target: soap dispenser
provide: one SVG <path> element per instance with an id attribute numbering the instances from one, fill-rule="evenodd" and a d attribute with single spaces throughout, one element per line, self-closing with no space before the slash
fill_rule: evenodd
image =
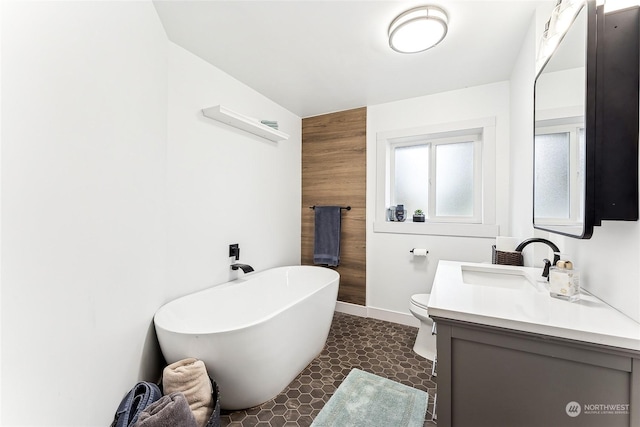
<path id="1" fill-rule="evenodd" d="M 550 296 L 556 298 L 572 302 L 579 300 L 580 296 L 579 271 L 573 268 L 573 262 L 566 260 L 558 260 L 555 267 L 551 267 L 549 274 L 549 286 Z"/>

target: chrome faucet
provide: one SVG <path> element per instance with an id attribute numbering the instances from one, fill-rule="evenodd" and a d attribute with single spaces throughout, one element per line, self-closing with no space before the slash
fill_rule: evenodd
<path id="1" fill-rule="evenodd" d="M 255 270 L 251 267 L 252 266 L 246 264 L 234 263 L 235 264 L 231 264 L 231 269 L 235 271 L 236 270 L 241 269 L 245 274 L 251 272 Z"/>
<path id="2" fill-rule="evenodd" d="M 544 243 L 548 245 L 554 252 L 553 263 L 554 266 L 560 259 L 560 254 L 559 256 L 560 249 L 552 242 L 546 239 L 540 238 L 531 238 L 522 242 L 516 247 L 515 252 L 521 252 L 528 245 L 532 243 Z M 552 264 L 550 260 L 545 258 L 543 261 L 544 265 L 542 276 L 548 279 L 550 268 Z"/>

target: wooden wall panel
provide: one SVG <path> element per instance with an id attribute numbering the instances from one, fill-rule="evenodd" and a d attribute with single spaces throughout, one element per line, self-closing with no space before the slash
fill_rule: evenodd
<path id="1" fill-rule="evenodd" d="M 302 213 L 301 248 L 302 264 L 313 265 L 314 223 L 314 211 L 308 207 L 316 205 L 330 205 L 351 206 L 351 211 L 342 211 L 341 255 L 340 264 L 336 269 L 341 274 L 338 300 L 345 302 L 362 305 L 366 305 L 366 228 L 365 219 L 366 197 L 366 107 L 309 118 L 302 120 Z"/>

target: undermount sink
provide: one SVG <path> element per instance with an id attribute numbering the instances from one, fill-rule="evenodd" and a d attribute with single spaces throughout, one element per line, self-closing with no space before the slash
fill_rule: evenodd
<path id="1" fill-rule="evenodd" d="M 465 284 L 517 289 L 527 285 L 533 285 L 524 271 L 514 268 L 501 268 L 465 265 L 461 265 L 462 277 Z"/>

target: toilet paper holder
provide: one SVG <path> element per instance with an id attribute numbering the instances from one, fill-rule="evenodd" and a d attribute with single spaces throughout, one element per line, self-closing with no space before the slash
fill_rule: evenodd
<path id="1" fill-rule="evenodd" d="M 408 252 L 413 253 L 414 253 L 415 250 L 421 250 L 418 248 L 413 248 Z M 430 252 L 427 250 L 424 252 L 427 254 Z"/>

